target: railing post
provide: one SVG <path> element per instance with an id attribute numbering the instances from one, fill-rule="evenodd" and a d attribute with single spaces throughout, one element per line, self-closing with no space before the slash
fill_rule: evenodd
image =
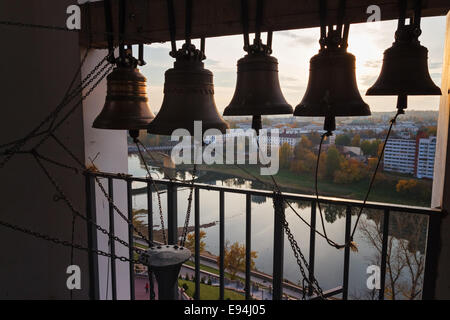
<path id="1" fill-rule="evenodd" d="M 133 221 L 133 216 L 132 193 L 132 180 L 129 179 L 126 181 L 127 185 L 127 202 L 128 220 L 131 222 Z M 129 255 L 129 259 L 132 260 L 134 259 L 134 231 L 132 223 L 128 224 L 128 233 Z M 134 271 L 134 264 L 130 260 L 129 265 L 130 289 L 130 299 L 135 301 L 135 285 L 134 280 L 135 282 Z"/>
<path id="2" fill-rule="evenodd" d="M 247 300 L 251 299 L 251 194 L 247 192 L 246 197 L 246 262 L 245 267 L 246 265 L 245 273 L 246 277 L 245 278 L 245 299 Z"/>
<path id="3" fill-rule="evenodd" d="M 274 203 L 275 203 L 274 214 L 274 232 L 273 267 L 273 300 L 281 300 L 283 292 L 283 272 L 284 250 L 284 231 L 283 224 L 285 213 L 284 204 L 283 200 L 280 196 L 276 195 Z M 279 211 L 277 215 L 278 209 Z"/>
<path id="4" fill-rule="evenodd" d="M 194 300 L 200 300 L 200 202 L 199 189 L 195 187 L 195 213 L 194 211 L 195 217 L 195 222 L 194 226 L 195 232 L 195 287 Z"/>
<path id="5" fill-rule="evenodd" d="M 168 200 L 167 209 L 168 207 L 167 213 L 168 243 L 169 244 L 176 244 L 178 236 L 177 223 L 177 186 L 173 183 L 169 183 L 167 186 L 167 202 Z"/>
<path id="6" fill-rule="evenodd" d="M 116 251 L 115 248 L 115 241 L 113 237 L 115 233 L 114 205 L 113 207 L 114 196 L 114 192 L 113 179 L 108 177 L 108 192 L 110 200 L 109 207 L 109 230 L 110 236 L 109 240 L 111 252 L 114 256 Z M 117 300 L 117 296 L 116 273 L 116 262 L 114 258 L 110 258 L 111 260 L 111 282 L 112 300 Z"/>
<path id="7" fill-rule="evenodd" d="M 225 210 L 224 211 L 225 207 L 224 191 L 220 191 L 219 207 L 219 243 L 220 249 L 219 247 L 220 255 L 219 266 L 220 280 L 219 300 L 224 300 L 224 263 L 225 241 L 225 233 L 224 222 L 225 218 L 224 214 Z"/>
<path id="8" fill-rule="evenodd" d="M 343 282 L 343 286 L 342 299 L 347 301 L 348 297 L 348 288 L 349 278 L 350 256 L 350 248 L 348 245 L 345 247 L 344 258 L 344 263 Z M 351 207 L 347 206 L 346 210 L 345 229 L 345 242 L 347 245 L 350 240 L 351 224 Z"/>
<path id="9" fill-rule="evenodd" d="M 99 291 L 98 259 L 98 257 L 93 251 L 89 251 L 88 255 L 89 273 L 89 298 L 92 300 L 99 300 L 100 296 Z M 96 222 L 96 206 L 95 185 L 93 177 L 87 172 L 85 175 L 86 205 L 86 218 L 91 221 Z M 87 228 L 88 248 L 93 250 L 97 250 L 97 231 L 93 225 L 87 222 Z"/>
<path id="10" fill-rule="evenodd" d="M 387 255 L 387 251 L 389 232 L 389 225 L 390 213 L 389 209 L 385 209 L 384 211 L 383 222 L 383 228 L 382 249 L 381 254 L 380 283 L 379 300 L 384 300 L 385 287 L 386 271 Z"/>
<path id="11" fill-rule="evenodd" d="M 423 284 L 422 300 L 430 300 L 435 299 L 436 280 L 436 276 L 438 273 L 438 261 L 439 253 L 441 249 L 440 235 L 441 225 L 441 216 L 431 214 L 429 217 L 427 236 L 425 264 Z"/>
<path id="12" fill-rule="evenodd" d="M 311 203 L 311 208 L 310 231 L 310 237 L 309 260 L 309 280 L 308 295 L 311 296 L 313 295 L 313 282 L 315 270 L 315 254 L 316 224 L 316 202 L 314 201 L 312 202 Z"/>
<path id="13" fill-rule="evenodd" d="M 153 200 L 152 195 L 151 184 L 149 181 L 147 184 L 147 216 L 148 224 L 147 228 L 148 232 L 148 238 L 150 242 L 153 242 Z M 150 300 L 154 300 L 155 298 L 154 284 L 153 277 L 153 272 L 150 270 L 148 270 L 149 290 L 150 290 L 149 295 Z"/>

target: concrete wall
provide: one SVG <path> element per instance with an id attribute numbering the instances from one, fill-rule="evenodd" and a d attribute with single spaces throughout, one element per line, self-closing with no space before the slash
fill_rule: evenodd
<path id="1" fill-rule="evenodd" d="M 2 45 L 0 52 L 1 81 L 0 86 L 1 101 L 0 132 L 0 144 L 22 137 L 41 121 L 61 100 L 80 64 L 83 49 L 79 47 L 78 33 L 7 26 L 1 25 L 0 30 Z M 66 286 L 66 269 L 70 262 L 70 248 L 50 243 L 0 226 L 0 299 L 69 299 L 69 291 Z M 17 155 L 0 172 L 0 219 L 59 238 L 70 241 L 72 214 L 64 203 L 53 201 L 55 190 L 30 155 Z M 116 172 L 127 172 L 126 132 L 111 132 L 91 129 L 92 121 L 103 106 L 106 86 L 105 80 L 56 133 L 80 159 L 94 158 L 100 152 L 95 163 L 102 170 Z M 36 24 L 66 26 L 66 10 L 69 5 L 76 4 L 77 0 L 1 0 L 0 5 L 0 20 L 17 21 Z M 77 209 L 85 215 L 85 186 L 84 177 L 67 170 L 48 164 L 49 168 L 61 187 Z M 87 253 L 75 250 L 74 263 L 81 267 L 82 289 L 74 291 L 74 299 L 87 299 L 89 290 Z M 128 264 L 118 261 L 118 276 L 119 298 L 129 298 L 128 272 Z M 47 141 L 39 151 L 57 161 L 70 163 L 70 158 L 52 141 Z M 107 209 L 108 204 L 97 190 L 98 223 L 108 229 Z M 87 247 L 87 227 L 84 221 L 78 218 L 75 227 L 75 242 Z M 99 258 L 100 298 L 106 298 L 106 258 Z M 81 73 L 85 76 L 105 52 L 91 51 Z M 124 185 L 117 184 L 119 207 L 126 208 Z M 126 225 L 118 218 L 116 222 L 117 234 L 127 241 Z M 99 236 L 99 249 L 108 251 L 107 238 Z M 118 245 L 118 254 L 126 256 L 128 251 Z"/>
<path id="2" fill-rule="evenodd" d="M 443 94 L 440 101 L 436 151 L 434 173 L 432 203 L 432 207 L 441 207 L 446 213 L 450 212 L 450 150 L 448 147 L 450 140 L 449 132 L 450 126 L 450 102 L 449 98 L 450 82 L 450 12 L 447 16 L 446 40 L 443 65 L 442 82 L 441 89 Z M 441 232 L 441 244 L 436 285 L 436 298 L 441 299 L 450 299 L 450 239 L 449 235 L 450 231 L 450 218 L 447 214 L 442 221 Z"/>

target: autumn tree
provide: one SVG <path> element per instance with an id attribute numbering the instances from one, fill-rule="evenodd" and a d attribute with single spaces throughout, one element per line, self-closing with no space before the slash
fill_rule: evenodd
<path id="1" fill-rule="evenodd" d="M 355 134 L 352 139 L 351 141 L 351 145 L 355 147 L 360 147 L 360 145 L 361 141 L 360 136 L 359 134 Z"/>
<path id="2" fill-rule="evenodd" d="M 279 159 L 280 167 L 284 169 L 289 169 L 290 167 L 290 163 L 293 155 L 293 151 L 291 147 L 288 143 L 283 143 L 281 147 L 279 149 Z"/>
<path id="3" fill-rule="evenodd" d="M 242 245 L 237 242 L 234 243 L 230 246 L 228 241 L 227 241 L 224 252 L 224 268 L 230 272 L 232 280 L 236 278 L 236 274 L 240 271 L 245 271 L 246 250 L 246 246 L 242 244 Z M 255 265 L 254 259 L 258 257 L 257 251 L 251 251 L 251 269 L 254 269 Z M 220 265 L 220 257 L 217 257 L 217 264 Z"/>
<path id="4" fill-rule="evenodd" d="M 196 233 L 192 232 L 188 234 L 186 238 L 185 247 L 189 249 L 192 253 L 195 253 L 195 234 Z M 200 230 L 199 234 L 200 242 L 200 252 L 203 252 L 205 249 L 206 244 L 205 243 L 205 242 L 201 240 L 206 237 L 206 233 L 204 230 Z"/>

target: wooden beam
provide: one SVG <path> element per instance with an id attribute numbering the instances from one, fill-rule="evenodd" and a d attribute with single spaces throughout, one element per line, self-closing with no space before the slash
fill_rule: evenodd
<path id="1" fill-rule="evenodd" d="M 170 40 L 168 22 L 167 4 L 166 0 L 127 0 L 127 15 L 125 36 L 127 44 L 165 42 Z M 242 29 L 240 18 L 240 0 L 195 0 L 193 9 L 192 38 L 224 36 L 242 34 Z M 275 31 L 316 27 L 320 26 L 319 19 L 319 0 L 266 0 L 264 10 L 262 31 Z M 80 43 L 85 46 L 89 45 L 95 48 L 106 48 L 105 25 L 103 1 L 98 2 L 89 2 L 83 5 L 82 31 L 80 35 Z M 373 4 L 381 8 L 381 20 L 390 20 L 398 18 L 398 0 L 347 0 L 346 15 L 345 22 L 354 23 L 366 22 L 369 16 L 366 9 Z M 450 9 L 450 2 L 446 0 L 423 0 L 423 17 L 445 15 Z M 185 0 L 173 0 L 175 9 L 176 31 L 176 38 L 181 41 L 184 37 L 185 13 Z M 328 0 L 328 22 L 336 24 L 339 0 Z M 250 32 L 255 30 L 256 0 L 249 0 Z M 118 25 L 118 0 L 112 0 L 112 5 L 114 32 L 117 33 Z M 414 1 L 409 1 L 409 14 L 412 14 L 412 6 Z M 118 38 L 115 33 L 115 42 Z"/>

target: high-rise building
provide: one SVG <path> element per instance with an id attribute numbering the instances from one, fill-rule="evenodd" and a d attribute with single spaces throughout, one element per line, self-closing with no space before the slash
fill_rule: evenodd
<path id="1" fill-rule="evenodd" d="M 417 159 L 416 176 L 419 178 L 428 178 L 432 179 L 434 170 L 434 162 L 436 147 L 436 137 L 431 137 L 427 138 L 423 138 L 419 139 L 418 143 L 417 152 Z"/>
<path id="2" fill-rule="evenodd" d="M 415 174 L 416 145 L 416 140 L 396 139 L 389 139 L 386 145 L 384 156 L 384 171 L 392 171 L 411 174 Z"/>
<path id="3" fill-rule="evenodd" d="M 390 139 L 386 145 L 384 157 L 384 170 L 410 174 L 418 177 L 419 178 L 433 178 L 435 152 L 436 148 L 436 137 L 432 137 L 426 138 L 424 134 L 419 134 L 415 140 L 409 139 Z"/>

